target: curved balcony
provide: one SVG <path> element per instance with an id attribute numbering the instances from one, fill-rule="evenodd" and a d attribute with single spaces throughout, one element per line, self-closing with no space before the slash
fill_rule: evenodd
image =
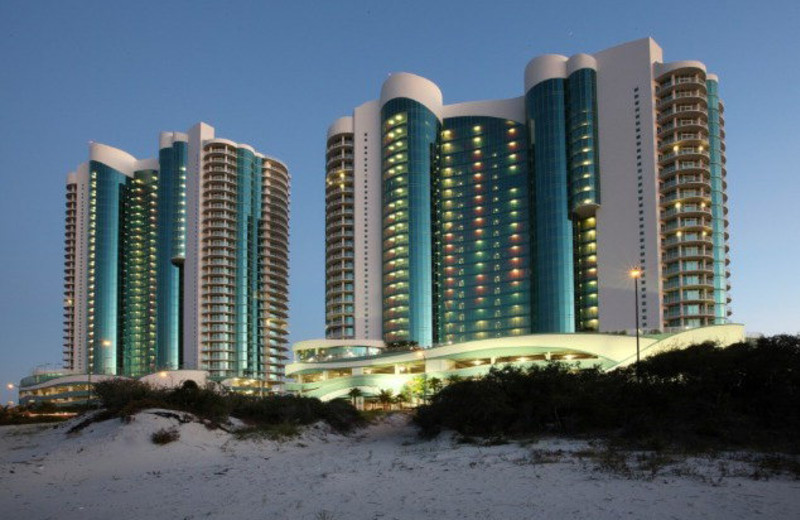
<path id="1" fill-rule="evenodd" d="M 658 94 L 662 94 L 657 104 L 657 109 L 662 110 L 668 108 L 674 104 L 679 102 L 702 104 L 707 103 L 707 96 L 705 91 L 692 89 L 688 90 L 677 89 L 673 89 L 670 94 L 665 96 L 662 92 Z"/>
<path id="2" fill-rule="evenodd" d="M 706 104 L 697 103 L 693 104 L 676 104 L 667 109 L 660 112 L 659 113 L 657 121 L 659 125 L 664 125 L 677 118 L 689 118 L 702 120 L 707 123 L 708 115 L 707 117 L 708 110 Z"/>
<path id="3" fill-rule="evenodd" d="M 670 123 L 659 127 L 657 134 L 658 138 L 663 138 L 672 133 L 678 131 L 683 131 L 695 133 L 698 132 L 708 132 L 708 126 L 707 122 L 697 119 L 683 119 L 679 118 L 674 120 Z"/>
<path id="4" fill-rule="evenodd" d="M 692 90 L 699 91 L 705 95 L 707 92 L 707 86 L 704 78 L 705 74 L 701 69 L 695 68 L 683 68 L 670 71 L 656 80 L 659 84 L 658 96 L 663 98 L 677 90 Z M 694 75 L 690 78 L 678 76 L 682 73 Z"/>

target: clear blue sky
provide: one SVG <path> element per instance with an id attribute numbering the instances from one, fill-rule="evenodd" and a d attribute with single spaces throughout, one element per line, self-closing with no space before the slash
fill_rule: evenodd
<path id="1" fill-rule="evenodd" d="M 800 258 L 800 235 L 796 227 L 800 177 L 797 157 L 800 146 L 800 69 L 798 65 L 800 9 L 795 1 L 751 2 L 564 2 L 306 1 L 283 2 L 81 1 L 0 1 L 0 150 L 2 178 L 0 198 L 0 382 L 16 382 L 36 365 L 61 361 L 64 175 L 87 158 L 87 142 L 95 139 L 144 158 L 156 155 L 159 130 L 185 130 L 200 119 L 217 127 L 218 134 L 286 160 L 292 172 L 291 340 L 323 335 L 323 187 L 325 131 L 330 122 L 377 95 L 388 72 L 410 71 L 433 79 L 443 90 L 446 103 L 522 95 L 523 68 L 530 59 L 542 53 L 594 52 L 633 39 L 651 36 L 664 48 L 666 60 L 698 59 L 719 75 L 726 112 L 734 320 L 746 323 L 750 332 L 800 332 L 800 284 L 793 259 Z"/>

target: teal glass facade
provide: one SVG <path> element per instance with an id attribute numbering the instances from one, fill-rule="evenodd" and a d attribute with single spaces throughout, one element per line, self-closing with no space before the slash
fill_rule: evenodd
<path id="1" fill-rule="evenodd" d="M 121 232 L 120 225 L 123 193 L 128 177 L 121 172 L 97 161 L 90 161 L 89 165 L 88 280 L 88 368 L 91 373 L 112 375 L 117 373 L 119 359 L 123 353 L 123 347 L 120 341 L 118 322 L 121 295 L 120 283 Z"/>
<path id="2" fill-rule="evenodd" d="M 264 377 L 264 367 L 261 360 L 263 346 L 260 331 L 260 319 L 262 307 L 260 293 L 260 226 L 262 215 L 262 200 L 261 187 L 262 159 L 249 150 L 238 148 L 237 153 L 237 205 L 236 242 L 236 260 L 234 321 L 236 362 L 235 367 L 236 375 L 246 377 Z"/>
<path id="3" fill-rule="evenodd" d="M 156 368 L 166 370 L 179 369 L 182 365 L 182 308 L 182 278 L 183 260 L 185 256 L 186 186 L 186 174 L 188 143 L 177 141 L 170 146 L 159 150 L 159 160 L 157 230 L 157 263 L 158 281 L 156 305 L 157 311 L 157 355 Z"/>
<path id="4" fill-rule="evenodd" d="M 156 319 L 155 304 L 152 298 L 157 292 L 157 271 L 156 250 L 157 242 L 156 225 L 158 172 L 154 170 L 136 171 L 133 178 L 127 178 L 123 194 L 121 222 L 121 245 L 120 302 L 121 318 L 120 322 L 121 354 L 118 360 L 117 373 L 131 377 L 140 377 L 154 371 L 156 362 Z"/>
<path id="5" fill-rule="evenodd" d="M 572 214 L 590 213 L 600 202 L 600 188 L 597 103 L 596 84 L 596 71 L 585 67 L 570 74 L 566 82 L 566 127 L 568 143 L 569 169 L 569 209 Z"/>
<path id="6" fill-rule="evenodd" d="M 725 195 L 724 166 L 722 149 L 721 109 L 717 81 L 707 79 L 708 127 L 709 153 L 709 167 L 711 175 L 711 207 L 712 229 L 713 281 L 713 324 L 723 324 L 728 322 L 727 305 L 728 301 L 727 290 L 727 265 L 725 214 L 724 201 Z"/>
<path id="7" fill-rule="evenodd" d="M 526 107 L 530 131 L 530 161 L 532 166 L 531 185 L 531 222 L 532 266 L 531 289 L 532 320 L 531 327 L 533 333 L 560 332 L 575 332 L 575 322 L 573 248 L 573 234 L 568 205 L 567 139 L 565 91 L 565 79 L 556 78 L 539 82 L 526 95 Z"/>
<path id="8" fill-rule="evenodd" d="M 433 309 L 433 274 L 431 203 L 431 184 L 438 158 L 438 138 L 441 125 L 436 115 L 423 105 L 409 98 L 395 98 L 385 103 L 381 110 L 381 157 L 383 218 L 382 225 L 383 279 L 383 334 L 386 341 L 412 341 L 422 346 L 431 346 L 434 342 Z"/>
<path id="9" fill-rule="evenodd" d="M 440 162 L 434 180 L 434 236 L 436 324 L 438 343 L 454 343 L 530 333 L 530 255 L 527 129 L 524 124 L 494 117 L 463 116 L 444 120 L 441 135 Z"/>
<path id="10" fill-rule="evenodd" d="M 582 331 L 595 331 L 599 329 L 598 300 L 599 285 L 597 264 L 597 228 L 596 215 L 600 200 L 600 186 L 596 71 L 585 67 L 570 74 L 566 82 L 566 109 L 568 169 L 569 210 L 574 232 L 573 240 L 574 262 L 576 329 Z"/>

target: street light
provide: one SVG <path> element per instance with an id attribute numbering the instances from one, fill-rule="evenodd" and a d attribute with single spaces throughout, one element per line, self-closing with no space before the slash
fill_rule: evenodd
<path id="1" fill-rule="evenodd" d="M 638 281 L 642 275 L 642 271 L 639 267 L 635 267 L 629 270 L 629 275 L 634 281 L 635 303 L 635 315 L 636 337 L 636 377 L 638 382 L 640 379 L 640 349 L 639 326 L 639 314 L 638 291 Z"/>
<path id="2" fill-rule="evenodd" d="M 162 371 L 158 373 L 160 378 L 165 379 L 169 376 L 170 384 L 170 388 L 174 388 L 174 381 L 171 374 L 167 371 Z"/>
<path id="3" fill-rule="evenodd" d="M 8 404 L 11 405 L 13 404 L 13 390 L 15 385 L 12 383 L 7 383 L 6 387 L 9 391 L 9 399 Z"/>

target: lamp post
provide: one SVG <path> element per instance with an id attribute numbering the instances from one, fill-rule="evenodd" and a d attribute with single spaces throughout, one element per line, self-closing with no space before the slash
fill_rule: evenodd
<path id="1" fill-rule="evenodd" d="M 635 303 L 635 316 L 636 338 L 636 375 L 637 383 L 640 379 L 640 350 L 639 317 L 638 288 L 638 281 L 641 277 L 643 271 L 638 267 L 630 269 L 629 274 L 634 281 Z"/>
<path id="2" fill-rule="evenodd" d="M 9 399 L 8 403 L 9 405 L 13 404 L 13 393 L 14 385 L 13 383 L 9 383 L 5 386 L 9 391 Z"/>
<path id="3" fill-rule="evenodd" d="M 173 378 L 171 373 L 165 370 L 161 370 L 163 371 L 159 372 L 159 377 L 163 379 L 169 378 L 169 388 L 174 388 L 175 386 Z"/>

